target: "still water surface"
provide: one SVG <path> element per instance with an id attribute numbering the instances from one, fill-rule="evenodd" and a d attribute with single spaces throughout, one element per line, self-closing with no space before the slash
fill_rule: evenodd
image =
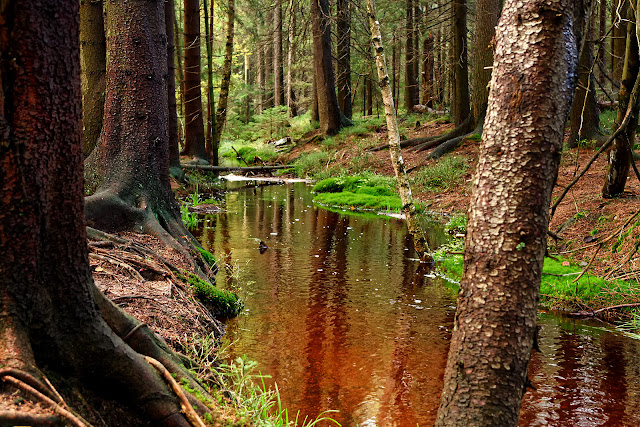
<path id="1" fill-rule="evenodd" d="M 226 340 L 235 342 L 231 348 L 232 358 L 244 354 L 258 362 L 260 371 L 278 384 L 283 404 L 291 413 L 314 417 L 328 409 L 340 411 L 330 415 L 344 426 L 431 426 L 437 412 L 456 299 L 444 280 L 417 272 L 418 267 L 402 220 L 338 214 L 315 206 L 306 184 L 254 186 L 245 182 L 234 184 L 237 189 L 225 195 L 227 212 L 207 217 L 199 238 L 223 266 L 218 277 L 219 286 L 236 290 L 238 266 L 247 312 L 228 323 Z M 541 351 L 533 356 L 530 375 L 536 390 L 526 393 L 520 425 L 589 426 L 640 426 L 640 364 L 638 360 L 639 342 L 588 324 L 549 314 L 541 314 Z M 259 241 L 266 243 L 268 250 L 259 251 Z M 431 239 L 438 240 L 438 232 L 433 230 Z"/>

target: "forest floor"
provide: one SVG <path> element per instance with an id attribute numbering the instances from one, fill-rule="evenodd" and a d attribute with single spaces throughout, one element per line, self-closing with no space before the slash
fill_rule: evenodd
<path id="1" fill-rule="evenodd" d="M 638 217 L 630 218 L 640 211 L 640 183 L 631 169 L 625 192 L 622 196 L 611 199 L 602 199 L 601 190 L 607 166 L 607 155 L 603 152 L 586 173 L 570 190 L 559 205 L 551 221 L 550 228 L 560 239 L 549 238 L 548 245 L 549 254 L 575 269 L 582 269 L 588 265 L 589 274 L 601 277 L 616 278 L 640 282 L 640 256 L 635 252 L 640 241 L 640 222 Z M 480 141 L 466 140 L 455 151 L 438 160 L 425 160 L 428 152 L 417 152 L 409 148 L 403 150 L 403 159 L 408 170 L 415 168 L 411 173 L 414 196 L 424 204 L 429 211 L 444 214 L 444 218 L 466 215 L 470 200 L 473 174 L 477 163 Z M 331 142 L 331 155 L 324 165 L 324 170 L 314 169 L 315 177 L 356 174 L 365 171 L 390 176 L 394 174 L 387 150 L 370 152 L 366 149 L 387 143 L 386 125 L 379 123 L 375 126 L 369 127 L 370 133 L 354 132 L 336 142 L 334 137 Z M 590 160 L 597 150 L 587 145 L 563 152 L 557 183 L 554 189 L 552 203 L 556 201 L 565 188 Z M 412 115 L 401 124 L 401 135 L 408 139 L 442 134 L 454 126 L 435 121 L 421 125 L 415 123 L 416 119 L 424 121 L 420 116 Z M 446 162 L 447 157 L 457 159 L 454 163 L 467 165 L 454 180 L 443 185 L 423 185 L 426 181 L 419 177 L 429 175 L 428 170 Z M 295 146 L 283 157 L 282 161 L 289 163 L 316 151 L 327 151 L 327 144 L 317 137 L 312 143 Z M 621 298 L 616 297 L 602 299 L 595 307 L 591 305 L 569 304 L 566 308 L 573 310 L 580 308 L 599 308 L 621 302 L 628 303 L 638 303 L 637 297 Z"/>

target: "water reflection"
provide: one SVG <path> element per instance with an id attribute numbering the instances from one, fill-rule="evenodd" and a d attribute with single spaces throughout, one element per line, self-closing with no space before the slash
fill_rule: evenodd
<path id="1" fill-rule="evenodd" d="M 243 282 L 250 282 L 239 291 L 245 296 L 248 313 L 228 323 L 227 341 L 237 341 L 232 348 L 233 357 L 244 354 L 259 362 L 260 370 L 278 382 L 283 404 L 291 413 L 314 417 L 329 408 L 340 412 L 333 416 L 345 426 L 425 426 L 433 423 L 439 402 L 453 316 L 454 297 L 449 289 L 418 272 L 404 224 L 397 220 L 343 215 L 314 207 L 309 192 L 303 184 L 251 187 L 243 183 L 244 189 L 226 194 L 227 213 L 210 216 L 201 233 L 202 242 L 222 263 L 218 283 L 233 289 L 239 265 Z M 640 425 L 640 417 L 634 410 L 639 398 L 639 378 L 636 342 L 571 320 L 544 314 L 541 318 L 541 351 L 533 356 L 529 373 L 537 390 L 526 393 L 520 424 L 524 426 L 551 425 L 557 426 Z M 261 240 L 269 247 L 261 254 L 259 249 Z"/>

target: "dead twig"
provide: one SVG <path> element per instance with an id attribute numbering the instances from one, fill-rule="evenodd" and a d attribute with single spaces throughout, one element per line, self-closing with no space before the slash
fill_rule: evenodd
<path id="1" fill-rule="evenodd" d="M 98 259 L 112 264 L 124 269 L 131 273 L 134 277 L 136 279 L 142 282 L 146 281 L 139 272 L 134 268 L 130 265 L 125 263 L 110 256 L 105 256 L 94 253 L 89 253 L 90 258 Z"/>

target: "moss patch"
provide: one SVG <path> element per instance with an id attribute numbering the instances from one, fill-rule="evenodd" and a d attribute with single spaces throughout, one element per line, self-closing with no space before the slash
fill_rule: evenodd
<path id="1" fill-rule="evenodd" d="M 344 207 L 348 209 L 371 209 L 393 211 L 400 211 L 402 208 L 402 202 L 395 190 L 395 181 L 386 177 L 371 175 L 362 175 L 360 176 L 338 177 L 325 179 L 317 183 L 314 187 L 313 191 L 317 193 L 313 201 L 324 205 Z"/>
<path id="2" fill-rule="evenodd" d="M 197 246 L 196 247 L 200 253 L 205 262 L 211 267 L 215 267 L 217 262 L 213 254 L 201 247 Z"/>
<path id="3" fill-rule="evenodd" d="M 197 299 L 201 301 L 204 305 L 215 313 L 219 317 L 228 318 L 237 316 L 244 308 L 244 301 L 238 297 L 238 295 L 233 292 L 218 289 L 212 284 L 201 279 L 196 275 L 189 272 L 187 276 L 180 275 L 179 278 L 185 282 L 191 285 L 193 292 Z"/>

